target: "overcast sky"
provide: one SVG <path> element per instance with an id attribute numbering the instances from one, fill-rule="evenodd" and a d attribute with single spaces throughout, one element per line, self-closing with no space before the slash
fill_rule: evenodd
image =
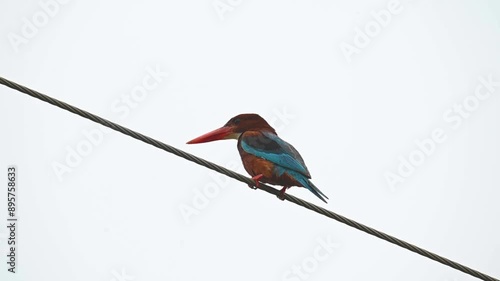
<path id="1" fill-rule="evenodd" d="M 28 1 L 2 1 L 0 12 L 0 75 L 169 144 L 244 174 L 234 140 L 187 146 L 186 141 L 219 127 L 236 114 L 254 112 L 266 118 L 283 138 L 300 151 L 312 175 L 313 182 L 331 199 L 326 205 L 304 188 L 290 188 L 289 193 L 499 278 L 500 274 L 500 177 L 500 2 L 492 0 L 436 1 L 427 0 L 335 1 L 317 0 L 269 1 L 224 0 L 188 1 L 126 1 L 32 0 Z M 0 86 L 0 165 L 3 181 L 0 196 L 0 280 L 89 280 L 112 281 L 179 280 L 324 280 L 463 281 L 476 279 L 258 190 L 252 190 L 243 184 L 30 97 Z M 7 166 L 17 168 L 16 274 L 9 272 L 7 213 Z"/>

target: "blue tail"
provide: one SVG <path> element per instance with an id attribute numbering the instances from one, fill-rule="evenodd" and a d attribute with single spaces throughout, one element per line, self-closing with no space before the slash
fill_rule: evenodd
<path id="1" fill-rule="evenodd" d="M 291 175 L 306 188 L 324 202 L 327 203 L 326 199 L 330 199 L 328 197 L 307 178 L 301 174 L 296 172 L 290 171 L 286 171 Z"/>
<path id="2" fill-rule="evenodd" d="M 304 186 L 324 202 L 326 203 L 328 202 L 324 199 L 330 199 L 318 188 L 308 179 L 307 180 L 307 185 Z"/>

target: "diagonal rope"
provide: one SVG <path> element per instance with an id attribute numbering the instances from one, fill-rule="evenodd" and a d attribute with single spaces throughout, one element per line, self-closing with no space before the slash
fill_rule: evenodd
<path id="1" fill-rule="evenodd" d="M 208 161 L 188 153 L 169 145 L 117 124 L 71 105 L 1 77 L 0 78 L 0 83 L 8 87 L 30 96 L 41 100 L 68 111 L 87 119 L 91 120 L 136 139 L 193 162 L 245 183 L 251 186 L 255 186 L 255 182 L 251 179 L 240 174 Z M 285 193 L 285 199 L 298 205 L 338 221 L 359 230 L 396 245 L 448 266 L 480 279 L 488 281 L 500 281 L 493 277 L 429 251 L 387 234 L 326 209 L 315 205 L 291 195 Z M 259 189 L 275 195 L 279 194 L 278 190 L 260 182 Z"/>

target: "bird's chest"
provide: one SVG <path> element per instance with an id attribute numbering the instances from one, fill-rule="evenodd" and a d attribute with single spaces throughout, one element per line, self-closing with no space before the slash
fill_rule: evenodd
<path id="1" fill-rule="evenodd" d="M 265 159 L 261 158 L 249 153 L 242 149 L 241 145 L 238 142 L 238 149 L 243 165 L 245 169 L 251 176 L 255 176 L 261 174 L 262 174 L 264 178 L 270 179 L 275 177 L 275 165 L 271 162 Z"/>

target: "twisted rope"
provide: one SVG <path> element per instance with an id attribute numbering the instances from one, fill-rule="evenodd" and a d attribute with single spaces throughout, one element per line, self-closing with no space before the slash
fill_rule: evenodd
<path id="1" fill-rule="evenodd" d="M 11 81 L 0 76 L 0 83 L 8 87 L 73 113 L 82 117 L 88 119 L 158 148 L 215 171 L 245 183 L 252 187 L 256 187 L 254 181 L 250 178 L 198 157 L 142 134 L 105 119 L 81 109 Z M 365 225 L 326 209 L 315 205 L 286 193 L 284 199 L 347 225 L 418 254 L 465 273 L 483 280 L 490 281 L 500 281 L 497 279 L 466 266 L 436 254 Z M 279 190 L 264 184 L 260 183 L 258 188 L 274 195 L 279 195 Z"/>

